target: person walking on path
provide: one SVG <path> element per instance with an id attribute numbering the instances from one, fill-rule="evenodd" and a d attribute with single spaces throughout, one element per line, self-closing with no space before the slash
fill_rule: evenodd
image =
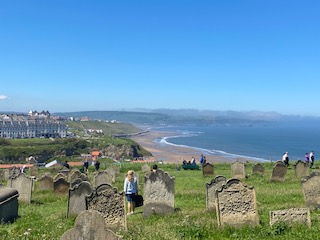
<path id="1" fill-rule="evenodd" d="M 314 151 L 311 151 L 309 155 L 310 168 L 312 168 L 314 163 Z"/>
<path id="2" fill-rule="evenodd" d="M 289 165 L 289 159 L 288 152 L 285 152 L 282 157 L 282 162 L 286 164 L 288 167 Z"/>
<path id="3" fill-rule="evenodd" d="M 135 197 L 138 193 L 137 179 L 134 176 L 134 172 L 131 170 L 129 170 L 125 179 L 124 184 L 124 193 L 126 194 L 128 205 L 128 211 L 127 215 L 131 215 L 134 213 L 135 205 Z"/>

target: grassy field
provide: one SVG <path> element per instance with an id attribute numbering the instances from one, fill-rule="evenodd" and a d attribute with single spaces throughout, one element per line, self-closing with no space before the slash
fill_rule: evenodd
<path id="1" fill-rule="evenodd" d="M 292 165 L 288 170 L 285 182 L 278 183 L 270 182 L 273 164 L 265 163 L 265 176 L 251 175 L 252 164 L 247 164 L 247 178 L 243 181 L 255 188 L 260 221 L 260 226 L 236 228 L 227 227 L 220 229 L 217 225 L 216 212 L 206 212 L 206 192 L 205 184 L 210 182 L 216 175 L 222 175 L 231 178 L 230 164 L 215 164 L 215 176 L 202 176 L 202 171 L 181 170 L 177 172 L 175 164 L 167 164 L 159 165 L 160 169 L 167 171 L 170 175 L 175 177 L 175 212 L 164 216 L 157 215 L 146 218 L 143 217 L 143 207 L 137 208 L 135 214 L 128 217 L 128 231 L 118 233 L 125 239 L 261 239 L 320 239 L 319 210 L 311 210 L 311 217 L 312 224 L 311 228 L 302 225 L 288 226 L 280 224 L 269 227 L 269 211 L 298 207 L 305 207 L 304 199 L 300 181 L 295 176 Z M 34 191 L 31 205 L 19 204 L 19 217 L 15 223 L 0 225 L 0 239 L 59 239 L 65 231 L 73 227 L 75 218 L 66 218 L 67 206 L 67 195 L 59 196 L 47 191 Z M 143 185 L 144 179 L 140 164 L 122 163 L 121 168 L 121 175 L 117 177 L 114 185 L 122 192 L 124 175 L 130 168 L 139 173 L 140 193 L 143 193 Z M 319 166 L 318 161 L 315 166 Z"/>

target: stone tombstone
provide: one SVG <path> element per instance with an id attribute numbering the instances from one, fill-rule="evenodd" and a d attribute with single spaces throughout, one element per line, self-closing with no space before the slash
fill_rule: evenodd
<path id="1" fill-rule="evenodd" d="M 150 175 L 145 175 L 144 180 L 144 215 L 145 217 L 149 216 L 153 214 L 165 214 L 169 213 L 174 212 L 174 205 L 175 185 L 175 181 L 174 177 L 171 177 L 168 173 L 161 170 L 157 170 L 156 172 L 151 172 Z"/>
<path id="2" fill-rule="evenodd" d="M 73 180 L 80 177 L 81 173 L 79 170 L 75 170 L 77 171 L 72 171 L 74 172 L 70 173 L 70 177 L 69 181 L 72 182 L 73 182 Z"/>
<path id="3" fill-rule="evenodd" d="M 202 171 L 203 175 L 214 175 L 214 166 L 212 164 L 208 163 L 207 162 L 204 166 L 203 164 Z"/>
<path id="4" fill-rule="evenodd" d="M 4 182 L 6 180 L 5 175 L 5 171 L 4 170 L 0 170 L 0 184 Z"/>
<path id="5" fill-rule="evenodd" d="M 8 180 L 10 176 L 10 169 L 6 169 L 5 168 L 4 173 L 5 180 Z"/>
<path id="6" fill-rule="evenodd" d="M 281 222 L 289 225 L 291 224 L 295 224 L 297 223 L 306 225 L 309 227 L 311 227 L 310 211 L 309 208 L 293 208 L 289 209 L 273 211 L 270 211 L 270 224 L 271 226 L 276 223 L 281 223 Z"/>
<path id="7" fill-rule="evenodd" d="M 265 169 L 265 167 L 260 163 L 256 163 L 258 164 L 254 164 L 252 168 L 252 174 L 255 174 L 264 175 Z"/>
<path id="8" fill-rule="evenodd" d="M 226 178 L 223 176 L 217 176 L 217 177 L 211 180 L 211 182 L 206 184 L 206 208 L 208 211 L 212 211 L 216 210 L 216 190 L 221 188 L 226 182 Z"/>
<path id="9" fill-rule="evenodd" d="M 116 178 L 116 170 L 113 168 L 108 168 L 106 171 L 108 174 L 109 175 L 111 176 L 112 182 L 115 182 Z"/>
<path id="10" fill-rule="evenodd" d="M 68 179 L 70 171 L 71 170 L 65 167 L 64 167 L 58 172 L 64 174 L 66 179 Z"/>
<path id="11" fill-rule="evenodd" d="M 12 222 L 17 218 L 18 218 L 18 198 L 19 194 L 17 190 L 4 186 L 0 184 L 0 221 L 1 223 Z"/>
<path id="12" fill-rule="evenodd" d="M 300 160 L 294 165 L 294 167 L 296 176 L 299 178 L 305 177 L 309 175 L 309 171 L 308 164 Z"/>
<path id="13" fill-rule="evenodd" d="M 92 191 L 93 191 L 90 183 L 85 181 L 82 181 L 82 179 L 81 179 L 81 183 L 69 189 L 68 200 L 68 206 L 67 217 L 76 216 L 78 216 L 81 212 L 86 210 L 86 201 L 85 197 L 89 195 L 91 195 Z"/>
<path id="14" fill-rule="evenodd" d="M 279 181 L 283 182 L 285 180 L 285 176 L 287 172 L 287 166 L 282 162 L 277 162 L 273 168 L 272 174 L 271 181 Z"/>
<path id="15" fill-rule="evenodd" d="M 110 176 L 107 172 L 103 171 L 101 171 L 97 172 L 94 176 L 94 180 L 95 186 L 96 188 L 101 185 L 104 184 L 108 184 L 112 185 L 112 176 Z"/>
<path id="16" fill-rule="evenodd" d="M 37 178 L 39 173 L 39 169 L 37 165 L 33 165 L 30 169 L 30 176 L 33 176 Z"/>
<path id="17" fill-rule="evenodd" d="M 53 187 L 53 179 L 51 175 L 49 174 L 51 173 L 46 173 L 46 174 L 42 176 L 39 180 L 39 190 L 51 190 L 55 189 Z"/>
<path id="18" fill-rule="evenodd" d="M 79 177 L 80 178 L 84 181 L 86 181 L 90 182 L 90 180 L 88 176 L 86 174 L 82 173 L 81 173 Z"/>
<path id="19" fill-rule="evenodd" d="M 9 179 L 12 178 L 13 178 L 19 175 L 20 173 L 20 169 L 15 166 L 9 169 Z"/>
<path id="20" fill-rule="evenodd" d="M 76 186 L 77 185 L 78 185 L 83 182 L 83 179 L 79 178 L 77 178 L 73 180 L 70 184 L 70 188 L 72 188 Z"/>
<path id="21" fill-rule="evenodd" d="M 60 178 L 56 180 L 53 183 L 54 192 L 63 194 L 67 194 L 69 189 L 69 184 L 70 186 L 69 182 L 67 182 L 65 178 Z"/>
<path id="22" fill-rule="evenodd" d="M 151 168 L 147 163 L 145 164 L 141 167 L 141 171 L 146 174 L 147 172 L 148 174 L 151 170 Z"/>
<path id="23" fill-rule="evenodd" d="M 95 210 L 85 210 L 78 215 L 75 221 L 74 228 L 68 230 L 62 235 L 61 240 L 117 240 L 121 239 L 113 232 L 109 229 L 107 227 L 102 214 Z"/>
<path id="24" fill-rule="evenodd" d="M 14 177 L 9 180 L 10 184 L 9 186 L 17 190 L 19 194 L 19 196 L 18 200 L 29 204 L 31 203 L 32 190 L 33 180 L 25 174 L 24 173 L 20 173 L 19 175 Z"/>
<path id="25" fill-rule="evenodd" d="M 232 178 L 238 179 L 242 180 L 240 179 L 245 179 L 246 175 L 245 164 L 242 162 L 237 161 L 231 164 L 231 172 Z"/>
<path id="26" fill-rule="evenodd" d="M 125 210 L 125 197 L 124 193 L 118 193 L 117 188 L 112 187 L 109 183 L 100 185 L 92 192 L 90 196 L 86 196 L 86 209 L 88 210 L 93 209 L 91 210 L 96 210 L 102 214 L 105 220 L 107 227 L 112 230 L 116 232 L 121 229 L 126 230 L 127 228 Z"/>
<path id="27" fill-rule="evenodd" d="M 230 179 L 220 189 L 216 190 L 217 213 L 218 225 L 222 227 L 226 225 L 235 227 L 247 225 L 252 226 L 259 226 L 259 219 L 257 206 L 256 201 L 256 196 L 255 191 L 253 187 L 248 187 L 238 179 Z"/>
<path id="28" fill-rule="evenodd" d="M 308 176 L 304 178 L 301 180 L 303 189 L 306 206 L 310 208 L 320 208 L 320 172 L 311 172 L 310 176 Z"/>
<path id="29" fill-rule="evenodd" d="M 64 178 L 66 181 L 66 176 L 62 173 L 58 173 L 54 178 L 54 181 L 59 180 L 57 179 Z"/>

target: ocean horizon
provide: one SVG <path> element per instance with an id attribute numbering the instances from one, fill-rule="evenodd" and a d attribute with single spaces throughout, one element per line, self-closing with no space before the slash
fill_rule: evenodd
<path id="1" fill-rule="evenodd" d="M 169 126 L 158 128 L 151 128 L 160 131 L 168 131 L 174 134 L 155 140 L 155 142 L 168 145 L 192 148 L 199 151 L 208 156 L 218 156 L 230 158 L 246 158 L 255 161 L 277 161 L 281 159 L 284 152 L 289 152 L 289 159 L 293 161 L 304 160 L 304 154 L 311 151 L 315 151 L 315 159 L 317 159 L 317 154 L 320 150 L 319 142 L 320 140 L 320 127 L 316 126 L 302 125 L 291 125 L 287 126 L 283 125 L 275 126 L 258 126 L 248 127 L 230 126 L 226 127 L 218 126 L 193 126 Z"/>

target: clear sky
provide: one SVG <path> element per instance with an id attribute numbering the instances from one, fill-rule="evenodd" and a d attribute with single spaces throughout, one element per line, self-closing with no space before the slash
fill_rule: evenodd
<path id="1" fill-rule="evenodd" d="M 253 110 L 272 111 L 288 114 L 296 114 L 320 116 L 320 101 L 318 95 L 320 84 L 320 1 L 270 0 L 180 0 L 152 0 L 144 1 L 98 0 L 94 1 L 74 0 L 47 0 L 43 1 L 17 0 L 2 0 L 0 6 L 0 111 L 10 111 L 49 110 L 49 112 L 91 110 L 116 110 L 138 108 L 164 108 L 179 109 L 192 108 L 199 109 L 247 111 Z"/>

